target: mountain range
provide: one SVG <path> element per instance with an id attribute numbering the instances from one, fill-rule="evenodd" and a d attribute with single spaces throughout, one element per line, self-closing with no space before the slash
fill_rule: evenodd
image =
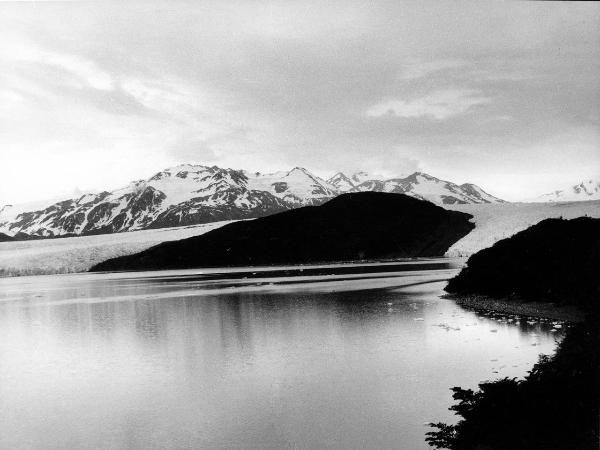
<path id="1" fill-rule="evenodd" d="M 474 184 L 457 184 L 439 179 L 425 173 L 417 172 L 405 177 L 385 179 L 361 171 L 348 176 L 341 172 L 325 180 L 300 167 L 269 174 L 201 165 L 183 164 L 160 171 L 148 179 L 135 181 L 122 189 L 84 195 L 33 209 L 7 205 L 0 208 L 0 232 L 9 235 L 49 237 L 109 233 L 145 229 L 190 225 L 217 221 L 256 218 L 299 207 L 319 205 L 343 193 L 372 191 L 404 194 L 438 204 L 498 203 L 503 201 L 487 193 Z"/>
<path id="2" fill-rule="evenodd" d="M 561 190 L 557 190 L 543 195 L 533 200 L 539 202 L 554 202 L 577 201 L 600 200 L 600 180 L 589 179 L 577 184 Z"/>

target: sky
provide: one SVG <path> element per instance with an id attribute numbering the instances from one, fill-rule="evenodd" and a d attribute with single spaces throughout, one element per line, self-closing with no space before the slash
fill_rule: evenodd
<path id="1" fill-rule="evenodd" d="M 134 2 L 0 3 L 0 204 L 11 204 L 117 188 L 173 165 L 195 163 L 266 172 L 301 166 L 323 177 L 360 170 L 391 177 L 422 171 L 456 183 L 471 182 L 506 200 L 523 200 L 600 175 L 600 4 L 595 2 L 486 2 L 284 1 L 220 1 L 210 2 Z"/>

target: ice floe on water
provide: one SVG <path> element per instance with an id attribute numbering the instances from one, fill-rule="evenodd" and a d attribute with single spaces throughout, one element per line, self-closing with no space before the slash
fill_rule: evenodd
<path id="1" fill-rule="evenodd" d="M 441 328 L 447 331 L 460 331 L 461 329 L 460 327 L 456 327 L 449 325 L 445 323 L 442 323 L 438 324 L 432 325 Z"/>

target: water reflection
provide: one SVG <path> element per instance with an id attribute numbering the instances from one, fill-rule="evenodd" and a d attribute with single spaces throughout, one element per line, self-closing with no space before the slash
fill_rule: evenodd
<path id="1" fill-rule="evenodd" d="M 247 280 L 237 277 L 213 279 L 173 275 L 145 277 L 93 275 L 0 280 L 0 448 L 424 448 L 425 421 L 452 420 L 447 409 L 451 402 L 449 386 L 475 386 L 480 381 L 501 376 L 523 376 L 541 353 L 551 353 L 557 333 L 552 323 L 516 323 L 514 318 L 485 316 L 466 311 L 440 296 L 444 282 L 434 281 L 448 276 L 449 267 L 438 270 L 395 271 L 386 275 L 364 274 L 349 280 L 321 275 L 281 285 L 282 279 L 260 277 Z M 230 283 L 225 293 L 218 283 Z"/>

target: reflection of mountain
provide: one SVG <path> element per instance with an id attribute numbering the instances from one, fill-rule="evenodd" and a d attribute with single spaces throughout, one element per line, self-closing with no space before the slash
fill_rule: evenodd
<path id="1" fill-rule="evenodd" d="M 301 168 L 269 174 L 186 164 L 163 170 L 148 179 L 133 182 L 123 189 L 86 195 L 50 204 L 10 205 L 0 208 L 0 232 L 10 235 L 56 236 L 106 233 L 206 223 L 219 221 L 260 217 L 307 205 L 319 205 L 345 192 L 375 191 L 379 192 L 402 193 L 439 204 L 485 203 L 501 201 L 475 186 L 467 184 L 459 185 L 441 180 L 423 173 L 415 173 L 406 178 L 378 179 L 362 171 L 347 177 L 340 173 L 326 181 Z"/>
<path id="2" fill-rule="evenodd" d="M 203 235 L 179 241 L 163 243 L 137 254 L 111 259 L 93 267 L 91 271 L 112 270 L 138 270 L 197 267 L 242 266 L 310 263 L 326 261 L 343 261 L 428 256 L 442 256 L 454 242 L 466 235 L 475 226 L 469 221 L 471 215 L 444 209 L 431 203 L 403 195 L 368 192 L 342 195 L 318 207 L 306 207 L 250 221 L 244 221 L 226 225 Z"/>

